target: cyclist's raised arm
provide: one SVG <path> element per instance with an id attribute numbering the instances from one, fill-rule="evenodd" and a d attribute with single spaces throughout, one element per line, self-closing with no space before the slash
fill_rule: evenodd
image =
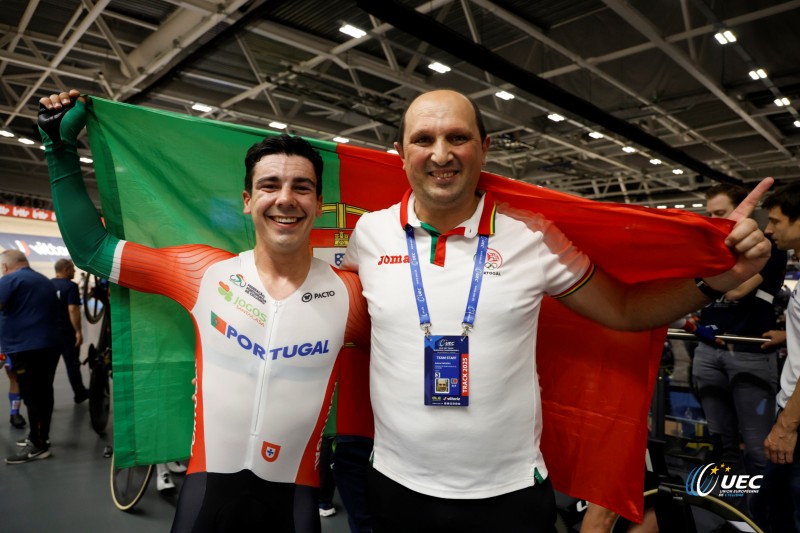
<path id="1" fill-rule="evenodd" d="M 89 197 L 83 180 L 77 148 L 77 136 L 85 125 L 86 103 L 83 97 L 78 101 L 79 91 L 73 91 L 40 99 L 39 125 L 47 159 L 54 206 L 60 231 L 74 263 L 81 268 L 96 275 L 107 278 L 111 275 L 114 250 L 121 241 L 107 232 L 94 205 Z"/>
<path id="2" fill-rule="evenodd" d="M 194 306 L 203 272 L 213 263 L 232 257 L 232 253 L 203 245 L 185 245 L 162 248 L 153 248 L 120 239 L 108 233 L 86 191 L 77 151 L 77 136 L 86 124 L 86 107 L 90 102 L 76 90 L 40 99 L 39 123 L 45 147 L 55 211 L 62 236 L 75 264 L 85 270 L 121 285 L 141 291 L 162 294 L 173 299 L 188 310 Z M 164 272 L 170 272 L 170 282 L 164 282 Z"/>

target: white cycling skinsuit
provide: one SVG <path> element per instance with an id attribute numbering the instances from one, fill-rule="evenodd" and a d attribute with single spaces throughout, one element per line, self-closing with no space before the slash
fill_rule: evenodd
<path id="1" fill-rule="evenodd" d="M 176 301 L 191 314 L 195 328 L 197 382 L 194 432 L 187 481 L 195 474 L 203 474 L 202 489 L 194 493 L 202 500 L 188 503 L 195 523 L 208 497 L 226 498 L 226 490 L 210 491 L 207 485 L 212 474 L 252 473 L 257 479 L 280 483 L 318 486 L 318 450 L 333 391 L 338 352 L 346 341 L 365 346 L 369 343 L 369 322 L 357 275 L 337 270 L 321 260 L 313 259 L 307 278 L 296 292 L 281 301 L 272 299 L 259 278 L 252 250 L 236 254 L 204 245 L 184 245 L 157 249 L 118 239 L 107 232 L 89 198 L 83 182 L 74 139 L 64 138 L 64 149 L 54 151 L 46 141 L 54 203 L 62 235 L 76 265 L 120 285 L 145 292 L 162 294 Z M 62 138 L 81 129 L 84 122 L 84 103 L 79 102 L 65 114 L 61 128 Z M 198 531 L 196 526 L 176 527 L 182 511 L 180 503 L 174 529 Z"/>

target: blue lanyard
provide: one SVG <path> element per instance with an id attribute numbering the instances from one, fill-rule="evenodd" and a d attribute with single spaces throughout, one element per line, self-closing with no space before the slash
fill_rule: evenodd
<path id="1" fill-rule="evenodd" d="M 420 326 L 426 336 L 430 336 L 431 321 L 424 289 L 413 227 L 409 224 L 405 227 L 409 256 L 409 260 L 416 304 L 420 320 Z M 462 324 L 464 336 L 467 336 L 474 325 L 476 311 L 483 277 L 483 273 L 488 247 L 488 236 L 480 234 L 475 260 L 468 299 Z"/>

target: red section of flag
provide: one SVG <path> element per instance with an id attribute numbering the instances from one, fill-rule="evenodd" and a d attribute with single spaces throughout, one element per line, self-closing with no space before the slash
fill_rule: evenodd
<path id="1" fill-rule="evenodd" d="M 400 201 L 401 197 L 408 188 L 408 181 L 402 168 L 399 156 L 374 150 L 339 144 L 336 149 L 340 157 L 340 168 L 339 177 L 341 193 L 340 202 L 364 208 L 373 211 L 385 208 Z M 348 227 L 354 227 L 348 223 Z"/>
<path id="2" fill-rule="evenodd" d="M 340 351 L 339 386 L 337 399 L 336 428 L 337 434 L 372 438 L 374 434 L 374 423 L 372 411 L 370 406 L 369 381 L 369 357 L 361 349 L 346 346 Z"/>

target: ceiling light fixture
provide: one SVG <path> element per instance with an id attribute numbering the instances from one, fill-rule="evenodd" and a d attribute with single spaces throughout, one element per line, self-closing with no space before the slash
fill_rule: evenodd
<path id="1" fill-rule="evenodd" d="M 449 72 L 451 68 L 445 65 L 438 62 L 434 62 L 430 64 L 429 63 L 428 68 L 442 74 Z"/>
<path id="2" fill-rule="evenodd" d="M 269 127 L 276 129 L 282 130 L 287 128 L 287 124 L 282 123 L 277 121 L 273 121 L 268 124 Z"/>
<path id="3" fill-rule="evenodd" d="M 213 109 L 212 107 L 201 103 L 194 103 L 196 104 L 192 105 L 192 109 L 199 112 L 206 113 L 212 111 Z"/>
<path id="4" fill-rule="evenodd" d="M 717 33 L 713 36 L 721 45 L 732 43 L 737 41 L 736 36 L 729 30 L 725 30 Z"/>
<path id="5" fill-rule="evenodd" d="M 559 122 L 565 120 L 565 117 L 555 113 L 550 113 L 552 114 L 547 115 L 547 118 L 555 122 Z"/>
<path id="6" fill-rule="evenodd" d="M 360 29 L 349 24 L 345 24 L 345 25 L 339 28 L 339 31 L 357 39 L 365 36 L 366 32 Z"/>
<path id="7" fill-rule="evenodd" d="M 334 137 L 333 140 L 335 142 L 344 144 L 349 142 L 349 140 L 350 139 L 338 136 L 336 137 Z"/>
<path id="8" fill-rule="evenodd" d="M 93 163 L 93 161 L 91 158 L 85 157 L 80 157 L 79 160 L 81 162 L 89 164 Z"/>
<path id="9" fill-rule="evenodd" d="M 658 165 L 662 164 L 662 161 L 660 159 L 654 158 L 652 159 L 650 159 L 649 162 L 654 165 Z"/>
<path id="10" fill-rule="evenodd" d="M 29 139 L 25 138 L 19 138 L 18 141 L 26 145 L 31 145 L 35 144 L 35 142 Z"/>
<path id="11" fill-rule="evenodd" d="M 673 174 L 680 175 L 684 173 L 685 172 L 681 169 L 676 169 L 678 168 L 672 170 L 672 172 Z"/>
<path id="12" fill-rule="evenodd" d="M 764 70 L 759 68 L 760 69 L 752 70 L 749 72 L 749 76 L 754 80 L 762 79 L 767 78 L 767 74 Z"/>
<path id="13" fill-rule="evenodd" d="M 0 136 L 4 137 L 11 138 L 15 136 L 12 132 L 5 130 L 0 130 Z"/>
<path id="14" fill-rule="evenodd" d="M 800 128 L 800 120 L 796 120 L 794 123 L 794 126 Z"/>
<path id="15" fill-rule="evenodd" d="M 628 153 L 632 153 L 636 152 L 636 149 L 633 147 L 629 146 L 625 146 L 621 149 L 625 152 Z"/>
<path id="16" fill-rule="evenodd" d="M 673 207 L 681 209 L 685 208 L 685 205 L 683 204 L 677 204 Z"/>
<path id="17" fill-rule="evenodd" d="M 666 209 L 669 207 L 665 205 L 659 205 L 655 207 L 658 209 Z"/>
<path id="18" fill-rule="evenodd" d="M 393 148 L 390 148 L 385 151 L 390 154 L 399 155 L 399 152 Z"/>
<path id="19" fill-rule="evenodd" d="M 695 203 L 691 205 L 693 206 L 691 207 L 696 208 L 702 208 L 703 206 L 703 204 L 701 203 Z"/>
<path id="20" fill-rule="evenodd" d="M 515 97 L 514 95 L 508 92 L 502 90 L 495 93 L 495 96 L 502 99 L 507 101 L 510 100 L 514 99 Z"/>
<path id="21" fill-rule="evenodd" d="M 775 98 L 774 102 L 776 106 L 781 107 L 790 105 L 790 101 L 787 97 L 784 97 L 776 99 Z"/>
<path id="22" fill-rule="evenodd" d="M 591 138 L 596 139 L 600 139 L 604 137 L 605 136 L 601 133 L 594 131 L 593 131 L 588 134 Z"/>

